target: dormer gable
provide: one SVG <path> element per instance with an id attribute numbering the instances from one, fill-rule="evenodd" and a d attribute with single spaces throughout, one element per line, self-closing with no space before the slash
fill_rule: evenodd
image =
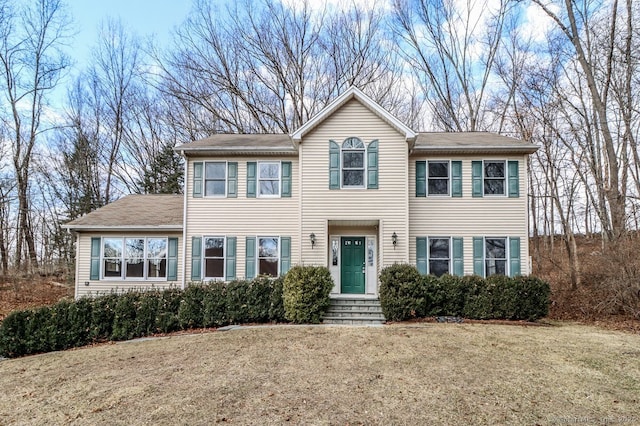
<path id="1" fill-rule="evenodd" d="M 291 134 L 292 140 L 296 143 L 301 143 L 304 136 L 314 129 L 352 99 L 356 100 L 387 123 L 406 138 L 409 143 L 416 139 L 417 133 L 411 129 L 387 111 L 355 86 L 351 86 L 350 88 L 334 100 L 297 130 Z"/>

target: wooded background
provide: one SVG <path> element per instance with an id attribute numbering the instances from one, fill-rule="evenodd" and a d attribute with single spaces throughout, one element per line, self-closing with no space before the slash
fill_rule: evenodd
<path id="1" fill-rule="evenodd" d="M 639 226 L 640 158 L 637 141 L 640 124 L 640 13 L 638 1 L 536 0 L 393 0 L 368 7 L 351 2 L 319 8 L 303 1 L 243 0 L 228 5 L 202 0 L 195 0 L 188 18 L 173 33 L 170 47 L 160 48 L 112 18 L 103 22 L 87 69 L 73 69 L 67 51 L 74 27 L 63 0 L 0 1 L 0 277 L 19 272 L 54 272 L 73 264 L 73 240 L 61 225 L 129 193 L 176 193 L 182 191 L 182 161 L 171 148 L 215 133 L 292 132 L 352 84 L 358 87 L 409 126 L 422 131 L 492 131 L 540 145 L 530 164 L 530 218 L 534 267 L 561 240 L 567 279 L 573 289 L 581 287 L 585 277 L 575 237 L 598 238 L 601 253 L 612 264 L 612 277 L 625 277 L 620 288 L 632 300 L 640 273 L 633 266 L 636 232 Z M 54 102 L 53 94 L 66 87 L 65 102 Z"/>

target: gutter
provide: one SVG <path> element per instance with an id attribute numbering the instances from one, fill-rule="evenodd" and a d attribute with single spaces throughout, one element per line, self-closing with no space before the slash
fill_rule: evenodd
<path id="1" fill-rule="evenodd" d="M 182 271 L 181 288 L 184 290 L 186 286 L 186 259 L 187 241 L 186 237 L 187 233 L 187 198 L 188 196 L 187 191 L 189 179 L 188 178 L 188 161 L 185 154 L 185 150 L 181 150 L 180 154 L 185 158 L 185 175 L 184 186 L 183 209 L 183 227 L 182 262 Z"/>

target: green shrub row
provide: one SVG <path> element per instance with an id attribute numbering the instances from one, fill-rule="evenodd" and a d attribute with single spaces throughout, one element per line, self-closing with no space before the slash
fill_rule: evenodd
<path id="1" fill-rule="evenodd" d="M 82 346 L 93 342 L 126 340 L 158 333 L 167 333 L 183 329 L 221 326 L 229 324 L 245 323 L 284 322 L 285 318 L 283 299 L 283 279 L 271 279 L 260 277 L 250 281 L 235 281 L 228 283 L 192 284 L 186 290 L 174 289 L 159 291 L 135 291 L 119 294 L 110 294 L 92 298 L 88 297 L 73 301 L 62 301 L 54 305 L 30 310 L 14 311 L 5 318 L 0 325 L 0 356 L 15 357 Z"/>
<path id="2" fill-rule="evenodd" d="M 477 276 L 467 276 L 461 277 L 449 275 L 438 277 L 430 275 L 421 275 L 413 265 L 399 264 L 382 269 L 380 277 L 380 300 L 386 320 L 397 321 L 434 316 L 458 316 L 473 319 L 500 319 L 533 321 L 548 315 L 550 290 L 549 284 L 542 280 L 531 276 L 518 276 L 513 278 L 497 275 L 484 279 Z"/>

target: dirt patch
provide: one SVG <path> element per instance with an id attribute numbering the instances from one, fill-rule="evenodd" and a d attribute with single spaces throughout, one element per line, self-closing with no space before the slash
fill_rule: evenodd
<path id="1" fill-rule="evenodd" d="M 283 424 L 484 424 L 539 425 L 565 424 L 575 419 L 592 419 L 587 424 L 603 424 L 605 419 L 616 419 L 617 424 L 639 424 L 638 407 L 640 391 L 640 336 L 577 325 L 560 325 L 556 327 L 522 327 L 476 324 L 401 324 L 375 328 L 329 327 L 263 327 L 114 344 L 5 361 L 1 363 L 0 387 L 5 395 L 0 401 L 2 424 Z"/>
<path id="2" fill-rule="evenodd" d="M 24 309 L 53 304 L 64 298 L 73 298 L 74 292 L 73 286 L 62 283 L 51 279 L 38 277 L 31 279 L 17 279 L 10 282 L 0 282 L 0 321 L 13 310 Z"/>

